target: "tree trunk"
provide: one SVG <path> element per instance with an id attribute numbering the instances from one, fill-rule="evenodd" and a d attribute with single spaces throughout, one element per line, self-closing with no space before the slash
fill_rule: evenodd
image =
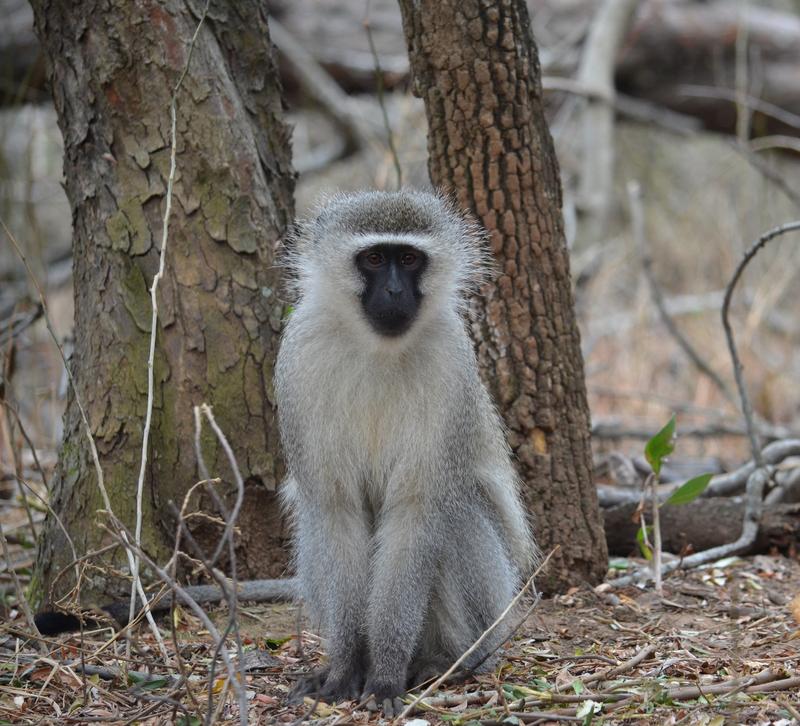
<path id="1" fill-rule="evenodd" d="M 239 576 L 280 575 L 284 567 L 283 532 L 274 496 L 282 472 L 271 380 L 282 310 L 272 249 L 294 214 L 289 131 L 281 119 L 281 97 L 263 8 L 257 3 L 212 3 L 177 98 L 177 168 L 164 279 L 159 286 L 159 323 L 155 362 L 155 402 L 146 476 L 143 545 L 155 558 L 164 562 L 173 545 L 175 526 L 166 506 L 171 499 L 180 507 L 186 492 L 199 478 L 193 443 L 193 406 L 208 401 L 233 448 L 247 488 L 238 554 Z M 170 153 L 170 97 L 188 56 L 189 43 L 200 18 L 194 5 L 175 1 L 107 2 L 33 0 L 36 29 L 44 50 L 65 147 L 64 169 L 74 228 L 75 339 L 71 367 L 89 418 L 115 514 L 132 529 L 146 402 L 151 306 L 148 292 L 158 265 Z M 65 415 L 65 434 L 51 501 L 80 556 L 109 542 L 102 528 L 101 501 L 83 427 L 72 395 Z M 48 597 L 55 575 L 73 558 L 60 526 L 49 517 L 37 565 L 38 596 Z M 207 429 L 201 441 L 211 475 L 231 479 L 225 454 Z M 83 584 L 83 595 L 115 595 L 115 583 L 97 568 Z M 220 530 L 206 523 L 196 535 L 213 542 Z M 58 594 L 71 584 L 68 576 L 57 581 Z M 116 566 L 124 561 L 119 551 L 110 556 Z"/>
<path id="2" fill-rule="evenodd" d="M 489 232 L 491 247 L 499 268 L 499 278 L 473 305 L 473 330 L 483 371 L 508 426 L 509 438 L 526 484 L 526 500 L 535 518 L 536 537 L 545 552 L 560 545 L 540 583 L 545 591 L 561 590 L 580 581 L 597 582 L 606 574 L 606 546 L 592 478 L 588 407 L 563 228 L 560 181 L 553 143 L 544 119 L 538 57 L 523 0 L 445 0 L 422 3 L 400 0 L 415 89 L 425 102 L 429 127 L 429 174 L 434 185 L 453 195 L 463 207 L 471 209 Z"/>

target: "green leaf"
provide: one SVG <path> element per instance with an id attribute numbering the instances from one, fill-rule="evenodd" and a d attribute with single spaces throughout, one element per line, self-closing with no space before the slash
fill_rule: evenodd
<path id="1" fill-rule="evenodd" d="M 639 548 L 643 556 L 646 560 L 651 561 L 653 557 L 652 549 L 649 546 L 645 541 L 643 531 L 640 527 L 637 531 L 636 538 Z M 652 530 L 652 526 L 647 526 L 648 536 Z"/>
<path id="2" fill-rule="evenodd" d="M 155 690 L 164 687 L 170 683 L 170 677 L 152 676 L 148 674 L 141 674 L 132 672 L 128 672 L 128 677 L 129 681 L 145 690 Z"/>
<path id="3" fill-rule="evenodd" d="M 585 691 L 585 687 L 580 679 L 575 679 L 571 685 L 576 695 L 579 695 Z"/>
<path id="4" fill-rule="evenodd" d="M 670 497 L 666 500 L 665 504 L 679 505 L 688 503 L 700 496 L 707 487 L 712 477 L 712 473 L 706 473 L 693 478 L 686 482 L 673 492 Z"/>
<path id="5" fill-rule="evenodd" d="M 653 471 L 657 476 L 660 472 L 663 458 L 672 453 L 674 449 L 674 444 L 673 440 L 675 435 L 676 416 L 673 414 L 669 422 L 656 434 L 648 441 L 645 447 L 645 456 Z"/>
<path id="6" fill-rule="evenodd" d="M 267 649 L 272 650 L 277 650 L 285 643 L 294 638 L 294 635 L 290 635 L 282 638 L 266 638 L 264 642 Z"/>
<path id="7" fill-rule="evenodd" d="M 196 716 L 190 715 L 181 715 L 176 721 L 176 726 L 202 726 L 202 720 Z"/>

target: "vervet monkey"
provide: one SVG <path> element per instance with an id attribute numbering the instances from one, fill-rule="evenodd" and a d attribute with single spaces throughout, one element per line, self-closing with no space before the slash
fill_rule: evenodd
<path id="1" fill-rule="evenodd" d="M 314 694 L 327 701 L 373 696 L 390 716 L 407 688 L 447 669 L 501 613 L 530 569 L 536 553 L 501 421 L 481 380 L 464 316 L 469 295 L 485 277 L 487 258 L 480 230 L 439 196 L 415 191 L 358 193 L 334 197 L 311 223 L 301 226 L 285 257 L 296 301 L 285 327 L 276 367 L 276 395 L 281 435 L 289 469 L 280 493 L 293 522 L 295 562 L 301 593 L 311 617 L 328 638 L 329 666 L 297 685 L 297 694 Z M 498 644 L 489 640 L 464 667 L 479 666 Z"/>

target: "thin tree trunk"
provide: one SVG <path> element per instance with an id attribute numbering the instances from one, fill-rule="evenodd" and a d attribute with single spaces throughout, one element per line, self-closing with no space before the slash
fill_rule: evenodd
<path id="1" fill-rule="evenodd" d="M 288 129 L 282 121 L 280 89 L 270 47 L 265 12 L 259 4 L 214 2 L 199 36 L 177 102 L 177 167 L 165 276 L 159 287 L 159 324 L 155 363 L 155 403 L 146 480 L 143 543 L 150 553 L 163 561 L 176 532 L 166 505 L 172 499 L 179 507 L 188 488 L 199 479 L 193 444 L 193 405 L 208 401 L 232 445 L 247 485 L 238 563 L 241 576 L 281 575 L 285 560 L 275 489 L 282 473 L 271 379 L 283 307 L 273 262 L 273 247 L 293 215 L 293 180 Z M 75 339 L 71 367 L 88 414 L 115 513 L 132 528 L 146 402 L 150 312 L 149 288 L 157 268 L 170 154 L 169 99 L 186 60 L 203 3 L 33 0 L 36 29 L 45 53 L 65 148 L 64 169 L 74 228 Z M 69 397 L 64 437 L 51 501 L 81 555 L 105 544 L 97 483 L 73 396 Z M 55 576 L 71 558 L 61 529 L 49 518 L 37 565 L 38 594 L 46 598 Z M 231 478 L 224 454 L 208 431 L 203 436 L 204 455 L 212 475 Z M 92 569 L 83 589 L 114 595 L 114 579 Z M 220 531 L 211 524 L 196 534 L 212 542 Z M 55 588 L 62 593 L 70 583 L 66 577 Z"/>
<path id="2" fill-rule="evenodd" d="M 604 576 L 607 564 L 606 546 L 592 477 L 588 411 L 578 329 L 576 325 L 561 210 L 561 188 L 553 143 L 544 119 L 538 57 L 524 0 L 444 0 L 422 3 L 400 0 L 416 92 L 425 100 L 428 121 L 429 172 L 434 185 L 453 195 L 463 207 L 471 209 L 489 231 L 491 246 L 499 267 L 499 279 L 473 305 L 474 332 L 482 369 L 508 426 L 509 438 L 526 484 L 526 500 L 534 515 L 537 539 L 545 552 L 560 545 L 540 585 L 550 592 L 583 581 L 596 582 Z"/>

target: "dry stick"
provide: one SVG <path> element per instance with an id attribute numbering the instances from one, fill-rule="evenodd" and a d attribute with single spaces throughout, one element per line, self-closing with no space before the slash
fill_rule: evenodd
<path id="1" fill-rule="evenodd" d="M 597 682 L 606 681 L 634 668 L 646 659 L 656 651 L 657 644 L 649 644 L 639 651 L 633 657 L 619 665 L 601 673 L 591 675 L 581 680 L 586 685 Z"/>
<path id="2" fill-rule="evenodd" d="M 221 645 L 233 629 L 236 634 L 236 638 L 239 672 L 242 684 L 244 683 L 243 662 L 241 640 L 238 636 L 238 625 L 235 618 L 236 610 L 235 589 L 228 586 L 222 573 L 211 565 L 204 555 L 202 549 L 188 529 L 183 532 L 183 536 L 192 547 L 196 556 L 218 584 L 228 602 L 231 615 L 225 630 L 215 645 L 215 650 L 210 661 L 207 687 L 208 691 L 208 707 L 205 720 L 206 724 L 211 724 L 219 707 L 219 702 L 215 709 L 213 705 L 214 678 L 216 667 L 216 659 L 219 654 Z M 170 500 L 169 505 L 174 515 L 180 519 L 181 514 Z M 240 703 L 240 712 L 245 714 L 241 722 L 246 723 L 246 699 L 244 704 Z M 219 701 L 223 701 L 225 697 L 221 695 Z"/>
<path id="3" fill-rule="evenodd" d="M 735 404 L 736 400 L 734 394 L 718 374 L 703 358 L 678 328 L 666 308 L 664 298 L 653 271 L 653 261 L 649 251 L 646 239 L 644 214 L 642 202 L 642 191 L 638 181 L 632 180 L 627 183 L 627 190 L 634 238 L 640 257 L 643 270 L 651 292 L 651 296 L 664 326 L 681 349 L 700 372 L 706 375 L 714 384 L 728 401 Z"/>
<path id="4" fill-rule="evenodd" d="M 756 464 L 752 460 L 732 472 L 713 476 L 702 496 L 707 497 L 727 496 L 735 494 L 744 489 L 749 478 L 756 469 Z M 770 468 L 793 456 L 800 456 L 800 439 L 788 439 L 773 442 L 762 449 L 762 456 L 765 462 Z M 637 491 L 624 489 L 618 486 L 598 485 L 598 490 L 602 495 L 604 506 L 627 503 L 634 503 L 639 501 L 640 495 Z M 665 501 L 686 482 L 681 481 L 673 484 L 660 485 L 659 490 L 659 501 Z"/>
<path id="5" fill-rule="evenodd" d="M 559 92 L 582 97 L 612 106 L 615 112 L 634 120 L 659 126 L 673 133 L 686 136 L 702 129 L 702 122 L 696 118 L 641 99 L 616 92 L 612 99 L 603 91 L 599 91 L 574 78 L 551 75 L 544 75 L 541 80 L 543 90 L 547 92 Z"/>
<path id="6" fill-rule="evenodd" d="M 542 570 L 560 546 L 556 545 L 536 569 L 502 613 L 455 662 L 446 672 L 431 684 L 405 708 L 397 718 L 399 720 L 406 718 L 421 701 L 440 686 L 468 658 L 497 627 L 517 604 L 532 585 L 534 579 Z"/>
<path id="7" fill-rule="evenodd" d="M 692 98 L 714 98 L 738 103 L 742 102 L 751 110 L 755 110 L 782 123 L 795 129 L 800 129 L 800 116 L 774 104 L 747 94 L 742 96 L 733 90 L 721 87 L 690 84 L 684 84 L 676 87 L 673 92 L 680 96 L 684 96 Z"/>
<path id="8" fill-rule="evenodd" d="M 758 142 L 763 142 L 767 137 L 762 137 L 748 144 L 735 140 L 729 140 L 730 147 L 743 157 L 749 164 L 765 178 L 780 189 L 796 206 L 800 208 L 800 195 L 781 173 L 775 169 L 764 159 L 754 153 L 768 147 L 760 146 Z M 800 153 L 800 141 L 795 138 L 796 146 L 791 149 Z"/>
<path id="9" fill-rule="evenodd" d="M 178 518 L 178 522 L 172 556 L 167 564 L 167 569 L 171 569 L 172 577 L 177 580 L 177 567 L 184 523 L 185 519 L 185 514 L 190 498 L 198 487 L 205 484 L 207 480 L 201 480 L 194 485 L 186 492 Z M 175 657 L 179 672 L 188 680 L 188 676 L 180 650 L 174 616 L 170 618 L 170 631 L 175 651 Z M 191 688 L 187 688 L 187 693 L 195 710 L 199 713 L 201 709 Z M 175 592 L 171 591 L 172 600 L 171 611 L 175 609 Z"/>
<path id="10" fill-rule="evenodd" d="M 40 318 L 42 313 L 41 306 L 37 304 L 34 309 L 17 315 L 12 315 L 12 317 L 2 321 L 3 328 L 0 332 L 0 345 L 4 345 L 8 342 L 12 340 L 23 332 Z"/>
<path id="11" fill-rule="evenodd" d="M 23 470 L 19 455 L 13 441 L 13 427 L 10 412 L 13 412 L 16 418 L 16 422 L 29 446 L 31 446 L 31 442 L 24 432 L 21 421 L 17 412 L 13 409 L 8 401 L 3 398 L 0 402 L 4 404 L 5 414 L 8 430 L 10 450 L 16 479 L 18 480 L 22 479 Z M 35 524 L 29 502 L 23 491 L 22 496 L 22 502 L 31 532 L 31 536 L 34 542 L 37 540 L 37 533 Z M 34 458 L 38 464 L 35 453 Z"/>
<path id="12" fill-rule="evenodd" d="M 370 20 L 371 0 L 367 0 L 366 12 L 363 22 L 363 26 L 366 32 L 369 45 L 373 57 L 378 100 L 382 113 L 384 125 L 387 135 L 387 142 L 393 161 L 397 178 L 397 189 L 402 188 L 402 171 L 397 150 L 395 146 L 393 133 L 387 111 L 385 102 L 383 78 L 378 54 L 374 42 Z"/>
<path id="13" fill-rule="evenodd" d="M 735 80 L 736 102 L 736 135 L 739 142 L 745 144 L 750 134 L 751 110 L 748 106 L 746 101 L 748 93 L 748 64 L 747 60 L 749 28 L 748 23 L 744 21 L 745 8 L 746 0 L 740 0 L 735 45 Z"/>
<path id="14" fill-rule="evenodd" d="M 4 220 L 0 216 L 0 225 L 20 258 L 29 276 L 37 291 L 47 329 L 57 348 L 75 398 L 75 403 L 78 409 L 88 443 L 97 478 L 97 482 L 106 511 L 113 514 L 109 495 L 105 485 L 96 445 L 86 411 L 73 375 L 62 347 L 55 332 L 43 291 L 34 274 L 26 257 L 16 239 L 7 226 Z M 149 626 L 166 660 L 166 650 L 156 624 L 148 610 L 147 617 Z M 133 553 L 124 533 L 122 540 L 130 567 L 133 567 Z M 138 590 L 143 602 L 148 601 L 140 583 Z"/>
<path id="15" fill-rule="evenodd" d="M 221 636 L 218 630 L 204 610 L 189 593 L 186 588 L 182 586 L 164 569 L 148 556 L 145 550 L 138 548 L 139 556 L 161 579 L 165 584 L 177 594 L 180 599 L 200 620 L 205 628 L 216 642 L 221 642 Z M 236 672 L 227 649 L 223 644 L 219 650 L 228 671 L 229 678 L 233 683 L 236 691 L 243 687 L 236 677 Z M 134 548 L 135 544 L 130 541 L 130 536 L 126 531 L 124 525 L 112 515 L 110 515 L 115 521 L 115 527 L 125 534 L 129 539 L 129 547 Z M 111 532 L 115 536 L 122 538 L 117 533 Z"/>
<path id="16" fill-rule="evenodd" d="M 237 487 L 237 497 L 235 501 L 234 508 L 227 520 L 224 532 L 215 552 L 212 562 L 216 562 L 226 541 L 233 541 L 233 531 L 240 512 L 244 497 L 244 484 L 235 456 L 229 443 L 218 425 L 208 404 L 204 403 L 200 406 L 200 410 L 205 416 L 218 439 L 228 459 Z M 197 452 L 199 458 L 198 462 L 202 462 L 202 456 L 198 447 Z M 196 434 L 196 441 L 199 441 L 199 434 Z M 203 469 L 207 468 L 203 462 Z"/>
<path id="17" fill-rule="evenodd" d="M 5 535 L 0 521 L 0 543 L 7 568 L 11 575 L 16 593 L 19 605 L 23 612 L 31 630 L 36 636 L 41 636 L 35 623 L 33 614 L 25 597 L 24 590 L 18 578 L 14 567 L 12 563 Z M 41 643 L 38 643 L 41 651 Z"/>
<path id="18" fill-rule="evenodd" d="M 169 225 L 176 168 L 177 138 L 177 98 L 178 92 L 188 72 L 195 44 L 210 4 L 208 0 L 199 20 L 189 45 L 186 62 L 172 93 L 170 104 L 170 166 L 167 184 L 165 210 L 163 218 L 161 246 L 159 253 L 159 268 L 153 279 L 151 289 L 151 329 L 147 367 L 147 405 L 142 440 L 141 461 L 136 492 L 136 515 L 134 536 L 136 547 L 140 547 L 143 515 L 143 494 L 145 474 L 147 464 L 149 440 L 154 400 L 154 363 L 158 321 L 157 287 L 165 272 Z M 132 582 L 129 612 L 129 621 L 133 620 L 136 609 L 136 594 L 141 588 L 139 568 L 140 562 L 138 556 L 134 556 L 132 564 Z M 126 654 L 130 653 L 130 640 L 126 640 Z M 163 643 L 159 640 L 165 659 L 166 653 Z M 143 598 L 144 607 L 148 609 L 147 600 Z"/>
<path id="19" fill-rule="evenodd" d="M 754 152 L 766 151 L 776 149 L 790 150 L 795 152 L 800 153 L 800 139 L 786 135 L 777 134 L 773 135 L 763 136 L 749 141 L 749 149 Z"/>
<path id="20" fill-rule="evenodd" d="M 281 54 L 291 65 L 303 89 L 318 103 L 346 138 L 351 149 L 366 148 L 370 142 L 361 125 L 360 120 L 352 110 L 351 100 L 336 82 L 319 64 L 308 50 L 272 15 L 269 19 L 269 36 Z"/>
<path id="21" fill-rule="evenodd" d="M 728 316 L 729 307 L 734 289 L 745 268 L 755 256 L 769 241 L 792 231 L 800 230 L 800 220 L 784 224 L 769 231 L 762 235 L 747 251 L 737 267 L 731 280 L 726 288 L 721 313 L 722 320 L 734 368 L 734 374 L 740 397 L 752 451 L 753 458 L 758 467 L 763 467 L 764 463 L 758 443 L 755 431 L 752 408 L 743 379 L 743 367 L 739 358 Z"/>
<path id="22" fill-rule="evenodd" d="M 38 457 L 37 451 L 32 441 L 28 435 L 24 427 L 18 411 L 13 407 L 9 401 L 4 399 L 0 401 L 5 406 L 7 410 L 14 415 L 21 434 L 29 448 L 33 459 L 36 470 L 39 472 L 46 490 L 49 492 L 50 488 L 44 469 Z"/>
<path id="23" fill-rule="evenodd" d="M 750 547 L 755 540 L 758 533 L 763 506 L 763 493 L 771 474 L 757 440 L 752 409 L 744 382 L 742 365 L 736 347 L 728 315 L 732 295 L 738 281 L 747 265 L 768 242 L 788 232 L 800 230 L 800 221 L 793 221 L 772 229 L 761 236 L 745 253 L 726 288 L 721 314 L 729 349 L 734 367 L 734 373 L 741 401 L 754 461 L 754 468 L 747 481 L 745 509 L 742 532 L 736 541 L 700 552 L 680 560 L 665 565 L 662 569 L 663 574 L 678 568 L 689 568 L 708 563 L 720 558 L 738 554 Z M 610 581 L 615 587 L 630 584 L 637 579 L 637 574 Z"/>
<path id="24" fill-rule="evenodd" d="M 584 45 L 577 74 L 579 82 L 610 102 L 605 103 L 589 99 L 582 115 L 582 146 L 580 179 L 578 195 L 581 205 L 597 219 L 602 227 L 607 224 L 611 198 L 614 157 L 614 110 L 612 105 L 615 94 L 613 75 L 616 55 L 638 4 L 635 0 L 604 0 L 591 23 L 588 36 Z"/>
<path id="25" fill-rule="evenodd" d="M 46 499 L 39 494 L 29 483 L 22 478 L 17 477 L 17 480 L 20 485 L 28 489 L 29 493 L 36 497 L 39 501 L 46 509 L 49 515 L 53 517 L 65 538 L 73 556 L 73 563 L 69 563 L 75 568 L 76 583 L 75 588 L 78 589 L 81 579 L 81 571 L 79 565 L 79 560 L 75 546 L 73 541 L 61 519 Z M 63 569 L 64 572 L 69 566 Z"/>
<path id="26" fill-rule="evenodd" d="M 224 512 L 223 515 L 226 519 L 225 529 L 222 538 L 208 567 L 210 574 L 217 580 L 228 603 L 229 609 L 229 619 L 225 635 L 233 630 L 237 649 L 239 672 L 242 684 L 245 683 L 243 650 L 237 616 L 238 609 L 235 546 L 233 535 L 244 498 L 244 483 L 235 456 L 227 439 L 218 425 L 208 404 L 202 403 L 200 410 L 206 418 L 225 452 L 234 477 L 237 489 L 237 494 L 233 509 L 230 513 Z M 221 548 L 227 542 L 228 544 L 231 574 L 231 588 L 227 587 L 223 577 L 218 577 L 214 565 L 221 552 Z M 242 723 L 247 724 L 247 702 L 245 690 L 241 688 L 238 692 Z M 203 460 L 201 449 L 197 447 L 198 464 L 203 470 L 207 468 Z M 195 422 L 198 423 L 198 412 L 195 406 Z M 198 429 L 194 440 L 199 441 L 200 435 Z M 216 653 L 211 665 L 213 675 Z M 187 535 L 193 540 L 187 530 Z M 217 504 L 222 505 L 221 499 Z M 218 642 L 217 653 L 220 646 Z"/>

